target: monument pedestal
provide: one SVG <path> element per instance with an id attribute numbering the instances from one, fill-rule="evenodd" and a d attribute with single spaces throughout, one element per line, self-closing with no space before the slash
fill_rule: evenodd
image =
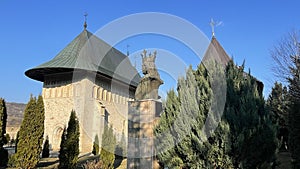
<path id="1" fill-rule="evenodd" d="M 129 105 L 128 122 L 128 146 L 127 169 L 148 169 L 159 168 L 159 164 L 157 162 L 155 154 L 154 139 L 154 133 L 153 129 L 159 119 L 160 114 L 162 110 L 162 105 L 161 101 L 152 99 L 146 99 L 142 100 L 129 102 L 128 107 Z"/>

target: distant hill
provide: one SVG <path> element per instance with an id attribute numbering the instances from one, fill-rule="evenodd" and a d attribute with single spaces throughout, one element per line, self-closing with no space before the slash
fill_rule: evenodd
<path id="1" fill-rule="evenodd" d="M 7 118 L 7 127 L 20 126 L 22 121 L 23 117 L 24 110 L 26 106 L 26 104 L 20 103 L 15 103 L 11 102 L 13 103 L 6 102 L 7 112 L 8 117 Z"/>

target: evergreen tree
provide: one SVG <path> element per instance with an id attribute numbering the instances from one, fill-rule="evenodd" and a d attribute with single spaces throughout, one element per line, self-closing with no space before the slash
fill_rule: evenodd
<path id="1" fill-rule="evenodd" d="M 274 86 L 268 98 L 267 103 L 268 108 L 270 112 L 270 116 L 273 124 L 277 126 L 277 137 L 281 142 L 281 149 L 285 149 L 285 145 L 286 147 L 288 143 L 288 98 L 288 92 L 286 87 L 283 87 L 281 83 L 275 82 Z"/>
<path id="2" fill-rule="evenodd" d="M 213 124 L 214 121 L 218 121 L 217 117 L 209 116 L 210 107 L 212 103 L 211 99 L 214 97 L 210 86 L 208 72 L 202 63 L 195 72 L 190 67 L 187 71 L 185 79 L 181 78 L 178 81 L 178 96 L 172 89 L 168 94 L 166 102 L 165 110 L 161 117 L 159 124 L 155 127 L 155 133 L 157 138 L 158 152 L 158 158 L 163 165 L 170 168 L 231 168 L 231 162 L 229 157 L 226 153 L 226 140 L 228 140 L 226 133 L 230 130 L 227 124 L 222 122 L 214 134 L 210 135 L 207 133 L 211 133 Z M 220 73 L 221 69 L 218 68 L 217 65 L 213 65 L 216 70 L 210 74 Z M 210 126 L 203 126 L 208 117 Z M 210 138 L 205 139 L 206 135 Z"/>
<path id="3" fill-rule="evenodd" d="M 7 134 L 9 133 L 5 134 L 5 144 L 9 144 L 11 139 L 9 134 Z"/>
<path id="4" fill-rule="evenodd" d="M 3 145 L 7 143 L 6 136 L 5 138 L 6 128 L 7 116 L 5 100 L 1 98 L 0 99 L 0 167 L 2 166 L 6 166 L 8 161 L 8 154 L 7 150 L 3 148 Z"/>
<path id="5" fill-rule="evenodd" d="M 297 57 L 293 57 L 293 66 L 290 67 L 290 72 L 291 70 L 292 77 L 288 79 L 289 83 L 289 102 L 290 100 L 289 109 L 289 132 L 290 130 L 289 138 L 289 142 L 291 155 L 293 164 L 292 165 L 294 169 L 296 169 L 300 168 L 300 122 L 300 108 L 299 110 L 300 104 L 300 60 L 299 56 L 295 56 Z"/>
<path id="6" fill-rule="evenodd" d="M 99 153 L 99 139 L 97 134 L 95 137 L 95 139 L 93 143 L 93 148 L 92 152 L 94 155 L 98 155 Z"/>
<path id="7" fill-rule="evenodd" d="M 16 136 L 15 145 L 15 153 L 17 153 L 17 147 L 19 140 L 19 131 L 18 131 Z"/>
<path id="8" fill-rule="evenodd" d="M 169 91 L 168 91 L 166 100 L 165 105 L 164 111 L 161 115 L 161 117 L 157 126 L 155 127 L 154 132 L 156 136 L 155 139 L 157 147 L 156 148 L 156 152 L 160 152 L 157 157 L 162 164 L 160 164 L 170 168 L 174 168 L 179 167 L 183 165 L 183 160 L 179 157 L 176 145 L 177 143 L 177 135 L 174 127 L 175 123 L 176 120 L 180 120 L 176 117 L 178 117 L 180 105 L 179 99 L 174 90 L 173 89 Z"/>
<path id="9" fill-rule="evenodd" d="M 39 96 L 38 99 L 35 98 L 31 96 L 29 101 L 25 109 L 24 116 L 20 129 L 18 133 L 18 150 L 15 156 L 17 161 L 16 167 L 26 168 L 34 168 L 37 164 L 42 150 L 42 146 L 44 130 L 44 108 L 42 96 Z"/>
<path id="10" fill-rule="evenodd" d="M 42 154 L 42 158 L 48 158 L 50 154 L 49 151 L 50 153 L 49 146 L 49 139 L 47 135 L 46 138 L 46 139 L 43 146 Z"/>
<path id="11" fill-rule="evenodd" d="M 103 134 L 102 135 L 102 142 L 101 146 L 100 159 L 103 163 L 104 168 L 109 169 L 113 169 L 114 167 L 114 162 L 115 158 L 114 151 L 115 151 L 116 139 L 113 132 L 112 126 L 108 127 L 109 126 L 105 125 Z"/>
<path id="12" fill-rule="evenodd" d="M 5 143 L 6 138 L 5 136 L 6 130 L 7 114 L 5 100 L 1 98 L 0 99 L 0 147 L 2 147 Z"/>
<path id="13" fill-rule="evenodd" d="M 79 149 L 79 134 L 80 136 L 79 129 L 79 123 L 74 110 L 72 110 L 71 113 L 69 120 L 67 129 L 64 129 L 61 140 L 59 156 L 59 164 L 58 168 L 63 169 L 75 169 L 78 161 Z"/>
<path id="14" fill-rule="evenodd" d="M 274 159 L 275 150 L 277 145 L 275 131 L 270 119 L 268 118 L 265 106 L 264 100 L 261 93 L 258 92 L 257 81 L 251 75 L 244 73 L 244 66 L 238 67 L 231 61 L 228 65 L 226 70 L 227 80 L 227 89 L 225 110 L 224 114 L 224 118 L 229 125 L 230 129 L 230 140 L 228 143 L 231 149 L 229 154 L 231 157 L 235 168 L 258 168 L 265 163 L 271 163 Z"/>

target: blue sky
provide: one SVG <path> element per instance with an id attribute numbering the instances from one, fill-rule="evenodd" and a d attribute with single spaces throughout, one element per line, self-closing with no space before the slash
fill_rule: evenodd
<path id="1" fill-rule="evenodd" d="M 211 30 L 209 23 L 211 18 L 223 22 L 222 26 L 217 27 L 215 31 L 218 40 L 230 56 L 240 65 L 246 59 L 246 67 L 251 69 L 251 73 L 265 83 L 265 96 L 269 93 L 275 78 L 271 73 L 272 60 L 270 57 L 269 51 L 272 47 L 280 38 L 293 29 L 299 29 L 300 25 L 299 8 L 300 2 L 295 0 L 291 1 L 268 0 L 264 1 L 200 1 L 192 0 L 188 1 L 170 0 L 161 0 L 141 1 L 135 0 L 119 1 L 113 0 L 104 2 L 102 1 L 63 1 L 53 0 L 49 1 L 29 0 L 24 1 L 10 0 L 0 0 L 0 7 L 1 26 L 0 31 L 0 75 L 1 79 L 0 96 L 11 102 L 22 102 L 26 103 L 31 93 L 35 95 L 41 94 L 42 83 L 27 78 L 24 73 L 27 69 L 32 68 L 51 59 L 82 31 L 84 18 L 83 16 L 84 12 L 88 12 L 88 30 L 95 33 L 99 28 L 116 19 L 127 15 L 142 12 L 159 12 L 172 14 L 182 18 L 192 23 L 206 34 L 208 38 L 211 38 Z M 145 44 L 145 48 L 165 48 L 164 40 L 160 41 L 150 36 L 149 40 L 141 38 L 134 41 L 129 41 L 116 46 L 121 51 L 126 53 L 126 43 L 130 45 L 129 50 L 132 51 L 140 50 Z M 171 41 L 166 50 L 176 53 L 177 45 Z M 145 43 L 137 43 L 139 39 Z M 150 41 L 148 44 L 144 41 Z"/>

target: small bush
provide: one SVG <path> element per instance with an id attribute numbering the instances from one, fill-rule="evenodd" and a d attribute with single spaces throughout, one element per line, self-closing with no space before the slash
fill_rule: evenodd
<path id="1" fill-rule="evenodd" d="M 11 168 L 15 168 L 16 166 L 16 159 L 15 155 L 11 155 L 10 157 L 9 155 L 8 162 L 7 166 Z"/>

